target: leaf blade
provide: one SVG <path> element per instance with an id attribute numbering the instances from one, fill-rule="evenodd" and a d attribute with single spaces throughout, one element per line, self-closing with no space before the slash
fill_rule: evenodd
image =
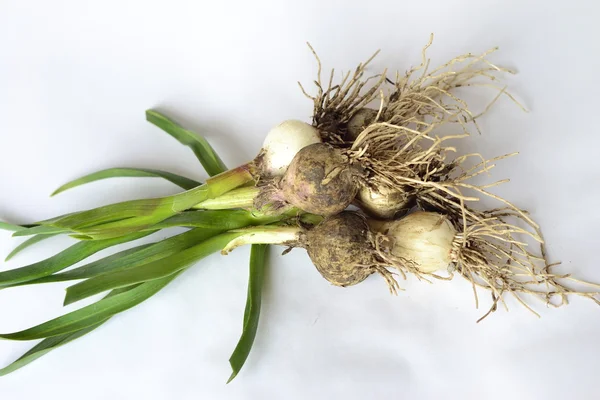
<path id="1" fill-rule="evenodd" d="M 67 190 L 89 183 L 110 178 L 133 177 L 144 177 L 163 178 L 186 190 L 188 190 L 200 185 L 201 183 L 192 179 L 179 175 L 165 171 L 153 169 L 139 168 L 119 167 L 106 169 L 85 175 L 69 182 L 61 186 L 50 195 L 54 196 Z"/>
<path id="2" fill-rule="evenodd" d="M 60 347 L 78 338 L 83 336 L 99 327 L 109 319 L 107 319 L 99 323 L 75 332 L 65 334 L 47 338 L 43 340 L 20 357 L 5 367 L 0 369 L 0 377 L 5 376 L 17 370 L 22 368 L 55 349 Z"/>
<path id="3" fill-rule="evenodd" d="M 177 246 L 176 242 L 188 241 L 192 243 L 207 239 L 207 232 L 220 233 L 229 230 L 244 228 L 250 225 L 260 225 L 279 221 L 288 217 L 288 215 L 270 216 L 255 215 L 250 212 L 241 210 L 224 210 L 220 211 L 190 211 L 179 214 L 151 227 L 150 231 L 176 227 L 185 227 L 193 229 L 152 244 L 139 246 L 120 252 L 68 271 L 28 281 L 5 286 L 7 287 L 85 279 L 97 276 L 105 272 L 109 272 L 120 269 L 126 265 L 130 267 L 139 265 L 142 261 L 150 259 L 151 261 L 155 254 L 167 251 L 172 245 Z M 172 247 L 176 250 L 184 249 L 190 246 L 185 245 L 181 247 Z M 145 247 L 153 247 L 146 250 Z"/>
<path id="4" fill-rule="evenodd" d="M 153 233 L 151 231 L 132 234 L 127 236 L 97 241 L 86 241 L 77 243 L 55 255 L 44 260 L 23 267 L 1 272 L 0 273 L 0 289 L 14 284 L 28 281 L 46 276 L 64 269 L 92 255 L 99 251 L 115 245 L 138 239 Z"/>
<path id="5" fill-rule="evenodd" d="M 222 227 L 228 230 L 241 228 L 250 225 L 264 225 L 279 221 L 285 218 L 295 216 L 294 212 L 279 214 L 281 215 L 265 215 L 245 210 L 197 210 L 195 211 L 186 211 L 164 220 L 148 229 L 163 229 L 175 227 L 186 227 L 207 228 Z"/>
<path id="6" fill-rule="evenodd" d="M 37 235 L 31 237 L 26 240 L 13 249 L 5 259 L 5 261 L 8 261 L 27 248 L 40 242 L 46 239 L 57 235 L 57 233 L 53 234 Z"/>
<path id="7" fill-rule="evenodd" d="M 178 194 L 159 198 L 132 200 L 65 215 L 40 222 L 41 225 L 54 227 L 75 232 L 88 239 L 105 239 L 123 235 L 149 228 L 153 225 L 190 208 L 206 199 L 215 198 L 226 192 L 253 180 L 253 166 L 243 165 L 208 179 L 206 183 L 200 186 Z"/>
<path id="8" fill-rule="evenodd" d="M 96 324 L 74 332 L 46 338 L 10 364 L 0 370 L 0 377 L 6 375 L 19 369 L 36 360 L 49 352 L 91 332 L 107 322 L 109 318 Z M 104 298 L 108 298 L 127 291 L 132 288 L 125 288 L 112 291 Z"/>
<path id="9" fill-rule="evenodd" d="M 146 120 L 161 129 L 192 150 L 207 172 L 211 176 L 216 175 L 228 169 L 215 151 L 205 138 L 190 131 L 185 129 L 175 122 L 164 115 L 154 110 L 146 110 Z"/>
<path id="10" fill-rule="evenodd" d="M 62 233 L 66 233 L 70 232 L 67 229 L 58 227 L 42 225 L 38 225 L 40 226 L 35 226 L 27 228 L 23 228 L 19 230 L 14 232 L 12 236 L 15 237 L 31 236 L 36 235 L 54 235 Z"/>
<path id="11" fill-rule="evenodd" d="M 266 252 L 269 245 L 261 244 L 253 244 L 251 248 L 248 289 L 246 305 L 244 315 L 244 321 L 242 334 L 229 360 L 232 369 L 232 373 L 227 382 L 229 383 L 238 375 L 249 355 L 257 333 L 260 314 L 260 309 L 262 301 L 262 290 L 267 262 L 266 257 Z"/>
<path id="12" fill-rule="evenodd" d="M 23 229 L 26 229 L 22 226 L 13 224 L 2 221 L 0 221 L 0 230 L 3 230 L 17 232 Z"/>
<path id="13" fill-rule="evenodd" d="M 190 265 L 211 254 L 222 249 L 226 244 L 243 233 L 237 232 L 235 233 L 225 233 L 214 236 L 195 245 L 176 253 L 149 263 L 97 276 L 68 287 L 64 302 L 64 305 L 68 305 L 91 296 L 101 293 L 108 290 L 120 288 L 139 283 L 160 279 L 183 270 Z"/>
<path id="14" fill-rule="evenodd" d="M 22 331 L 5 334 L 0 334 L 0 339 L 23 341 L 41 339 L 75 332 L 95 325 L 117 314 L 127 310 L 139 304 L 155 294 L 176 278 L 180 274 L 176 273 L 169 276 L 149 282 L 138 285 L 128 290 L 119 292 L 113 296 L 108 296 L 90 305 Z"/>

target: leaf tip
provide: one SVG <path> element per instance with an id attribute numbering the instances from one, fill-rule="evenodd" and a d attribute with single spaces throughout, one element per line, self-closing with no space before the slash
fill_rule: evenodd
<path id="1" fill-rule="evenodd" d="M 59 187 L 50 194 L 50 197 L 53 197 L 63 192 L 68 189 L 70 188 L 66 186 L 68 185 L 63 185 Z"/>
<path id="2" fill-rule="evenodd" d="M 157 115 L 158 113 L 152 109 L 147 109 L 145 112 L 146 120 L 149 121 L 153 118 L 157 117 Z"/>
<path id="3" fill-rule="evenodd" d="M 63 303 L 63 307 L 67 306 L 74 303 L 74 301 L 73 297 L 69 291 L 69 288 L 66 289 L 66 294 Z"/>
<path id="4" fill-rule="evenodd" d="M 69 237 L 70 237 L 77 240 L 93 240 L 94 238 L 93 236 L 82 234 L 70 234 Z"/>
<path id="5" fill-rule="evenodd" d="M 233 371 L 226 383 L 227 384 L 228 384 L 237 376 L 237 372 L 235 371 Z"/>

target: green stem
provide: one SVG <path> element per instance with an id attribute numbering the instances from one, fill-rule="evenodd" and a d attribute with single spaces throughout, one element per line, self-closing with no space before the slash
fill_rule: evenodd
<path id="1" fill-rule="evenodd" d="M 206 200 L 197 204 L 193 207 L 194 209 L 213 210 L 218 210 L 238 208 L 249 209 L 253 208 L 254 200 L 260 192 L 259 188 L 255 186 L 249 186 L 247 187 L 243 187 L 232 190 L 216 198 Z"/>
<path id="2" fill-rule="evenodd" d="M 296 209 L 292 209 L 277 215 L 259 212 L 255 210 L 251 211 L 247 210 L 202 210 L 186 211 L 169 218 L 157 224 L 142 230 L 153 230 L 170 228 L 175 227 L 192 227 L 208 229 L 219 229 L 228 230 L 244 228 L 249 225 L 263 225 L 270 224 L 298 216 L 304 221 L 303 215 Z"/>
<path id="3" fill-rule="evenodd" d="M 234 230 L 229 232 L 240 234 L 236 237 L 235 237 L 223 247 L 221 253 L 225 255 L 227 254 L 237 247 L 248 244 L 284 244 L 295 245 L 299 244 L 303 230 L 301 227 L 295 226 L 260 226 L 256 227 Z"/>
<path id="4" fill-rule="evenodd" d="M 218 197 L 229 191 L 239 187 L 253 180 L 254 165 L 252 162 L 240 166 L 209 178 L 204 185 L 180 194 L 173 197 L 173 207 L 174 211 L 179 212 L 189 209 L 200 202 Z"/>

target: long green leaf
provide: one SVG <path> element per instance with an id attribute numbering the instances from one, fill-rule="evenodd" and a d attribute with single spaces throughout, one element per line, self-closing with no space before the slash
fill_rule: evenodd
<path id="1" fill-rule="evenodd" d="M 0 376 L 4 376 L 25 366 L 36 360 L 49 352 L 89 333 L 104 324 L 109 319 L 105 319 L 99 323 L 88 327 L 78 331 L 61 335 L 50 337 L 43 340 L 16 360 L 4 368 L 0 369 Z M 124 292 L 133 288 L 134 287 L 130 287 L 112 291 L 106 296 L 107 298 Z"/>
<path id="2" fill-rule="evenodd" d="M 0 230 L 4 230 L 16 232 L 21 230 L 25 229 L 25 227 L 20 225 L 11 224 L 3 221 L 0 221 Z"/>
<path id="3" fill-rule="evenodd" d="M 243 234 L 240 232 L 230 232 L 221 234 L 210 238 L 194 246 L 174 254 L 149 263 L 97 276 L 81 282 L 67 288 L 67 293 L 63 304 L 67 305 L 105 291 L 165 277 L 184 269 L 191 264 L 211 254 L 220 250 L 228 243 L 235 238 Z"/>
<path id="4" fill-rule="evenodd" d="M 80 267 L 58 274 L 39 279 L 47 282 L 66 281 L 91 278 L 112 272 L 133 268 L 142 265 L 148 264 L 152 262 L 180 252 L 214 236 L 225 231 L 224 229 L 194 229 L 156 243 L 141 246 L 121 252 Z"/>
<path id="5" fill-rule="evenodd" d="M 12 237 L 18 237 L 38 235 L 54 235 L 62 233 L 69 233 L 68 229 L 52 226 L 39 225 L 41 226 L 35 226 L 28 228 L 24 228 L 13 233 Z"/>
<path id="6" fill-rule="evenodd" d="M 40 278 L 62 270 L 94 254 L 99 251 L 118 244 L 124 243 L 144 237 L 152 233 L 151 231 L 132 234 L 127 236 L 104 240 L 80 242 L 73 245 L 52 257 L 36 263 L 27 266 L 6 271 L 0 273 L 0 288 Z"/>
<path id="7" fill-rule="evenodd" d="M 128 290 L 110 297 L 106 297 L 92 304 L 41 324 L 22 331 L 6 334 L 0 334 L 0 339 L 24 341 L 46 338 L 71 333 L 99 324 L 114 315 L 127 310 L 139 304 L 159 291 L 179 275 L 176 273 L 169 276 L 144 283 Z"/>
<path id="8" fill-rule="evenodd" d="M 221 211 L 193 211 L 185 212 L 170 218 L 161 223 L 152 226 L 151 231 L 174 227 L 183 227 L 196 228 L 154 244 L 136 247 L 101 259 L 68 271 L 47 276 L 37 279 L 5 286 L 19 286 L 90 278 L 104 273 L 135 266 L 152 261 L 158 254 L 169 255 L 173 252 L 179 251 L 208 238 L 208 234 L 221 233 L 228 230 L 243 228 L 250 225 L 261 225 L 276 222 L 286 218 L 291 215 L 286 214 L 278 216 L 253 215 L 251 212 L 239 210 L 225 210 Z"/>
<path id="9" fill-rule="evenodd" d="M 154 244 L 150 243 L 134 247 L 114 254 L 76 268 L 63 272 L 50 275 L 36 279 L 5 286 L 5 288 L 38 284 L 84 279 L 124 267 L 122 260 L 130 260 L 134 254 Z"/>
<path id="10" fill-rule="evenodd" d="M 35 281 L 26 282 L 30 284 L 53 282 L 58 282 L 85 279 L 123 268 L 140 264 L 148 260 L 161 255 L 157 247 L 165 242 L 160 242 L 156 243 L 151 243 L 138 246 L 111 255 L 81 266 L 70 270 L 41 278 Z M 150 251 L 155 248 L 158 251 Z M 167 241 L 172 238 L 164 240 Z"/>
<path id="11" fill-rule="evenodd" d="M 36 235 L 26 240 L 15 248 L 11 252 L 6 258 L 5 261 L 8 261 L 21 252 L 27 248 L 46 239 L 57 235 L 55 234 L 47 234 L 45 235 Z"/>
<path id="12" fill-rule="evenodd" d="M 251 248 L 249 279 L 246 305 L 244 316 L 243 332 L 229 360 L 232 369 L 232 373 L 227 383 L 231 382 L 239 373 L 248 357 L 255 339 L 258 327 L 260 313 L 262 293 L 266 266 L 266 251 L 269 245 L 259 244 L 253 244 Z"/>
<path id="13" fill-rule="evenodd" d="M 0 370 L 0 376 L 5 376 L 29 364 L 53 350 L 62 346 L 78 338 L 83 336 L 101 326 L 107 319 L 99 323 L 75 332 L 56 336 L 45 339 L 32 348 L 15 361 Z"/>
<path id="14" fill-rule="evenodd" d="M 154 110 L 146 110 L 146 117 L 147 120 L 167 133 L 184 145 L 190 147 L 209 175 L 214 176 L 228 169 L 205 138 L 185 129 L 167 117 Z"/>
<path id="15" fill-rule="evenodd" d="M 106 239 L 145 229 L 178 213 L 189 209 L 200 202 L 210 198 L 215 198 L 226 192 L 252 180 L 252 175 L 248 166 L 242 166 L 208 179 L 206 184 L 178 194 L 161 198 L 134 200 L 101 207 L 40 222 L 40 224 L 74 231 L 81 235 L 80 239 Z"/>
<path id="16" fill-rule="evenodd" d="M 147 229 L 162 229 L 174 227 L 191 227 L 212 229 L 216 227 L 223 228 L 227 230 L 236 229 L 250 225 L 262 225 L 280 221 L 282 218 L 295 215 L 292 213 L 287 213 L 280 215 L 265 215 L 244 210 L 202 210 L 198 211 L 187 211 L 169 218 Z"/>
<path id="17" fill-rule="evenodd" d="M 134 177 L 156 177 L 163 178 L 186 190 L 188 190 L 201 185 L 201 183 L 189 178 L 172 173 L 160 170 L 140 168 L 111 168 L 89 174 L 69 182 L 58 188 L 51 196 L 54 196 L 69 189 L 85 184 L 109 178 Z"/>

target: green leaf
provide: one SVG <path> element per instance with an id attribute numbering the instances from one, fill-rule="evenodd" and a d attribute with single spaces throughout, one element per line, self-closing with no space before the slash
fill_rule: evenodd
<path id="1" fill-rule="evenodd" d="M 0 230 L 4 230 L 16 232 L 21 230 L 26 229 L 26 226 L 17 225 L 8 223 L 6 222 L 0 221 Z"/>
<path id="2" fill-rule="evenodd" d="M 22 331 L 6 334 L 0 334 L 0 339 L 15 340 L 22 341 L 46 338 L 75 332 L 101 323 L 114 315 L 127 310 L 141 303 L 162 289 L 179 275 L 176 273 L 166 277 L 141 284 L 128 290 L 109 297 L 108 296 L 92 304 L 41 324 Z"/>
<path id="3" fill-rule="evenodd" d="M 121 237 L 105 240 L 80 242 L 47 259 L 27 266 L 6 271 L 0 273 L 0 288 L 40 278 L 62 270 L 94 254 L 99 251 L 118 244 L 124 243 L 144 237 L 153 232 L 141 232 Z"/>
<path id="4" fill-rule="evenodd" d="M 236 232 L 232 233 L 224 233 L 210 238 L 184 250 L 152 262 L 125 269 L 104 274 L 94 277 L 74 285 L 67 288 L 67 292 L 64 303 L 66 305 L 109 290 L 127 286 L 142 282 L 150 281 L 168 276 L 181 270 L 209 255 L 220 250 L 233 239 L 243 234 L 242 232 Z"/>
<path id="5" fill-rule="evenodd" d="M 41 226 L 35 226 L 28 228 L 24 228 L 13 233 L 12 237 L 19 237 L 37 235 L 54 235 L 62 233 L 69 233 L 68 229 L 50 226 L 39 225 Z"/>
<path id="6" fill-rule="evenodd" d="M 205 138 L 185 129 L 170 119 L 156 111 L 152 110 L 146 110 L 146 117 L 147 120 L 167 133 L 184 145 L 190 147 L 209 175 L 213 176 L 227 170 L 227 168 L 215 151 Z"/>
<path id="7" fill-rule="evenodd" d="M 163 242 L 146 244 L 122 251 L 70 270 L 41 278 L 35 281 L 27 282 L 33 284 L 37 283 L 58 282 L 85 279 L 123 268 L 142 264 L 148 260 L 152 260 L 156 257 L 160 257 L 163 246 L 158 246 L 165 243 Z M 167 241 L 172 238 L 164 240 Z"/>
<path id="8" fill-rule="evenodd" d="M 89 174 L 69 182 L 58 188 L 51 196 L 54 196 L 69 189 L 85 184 L 109 178 L 132 177 L 158 177 L 163 178 L 187 190 L 201 185 L 201 183 L 189 178 L 172 173 L 160 170 L 139 168 L 111 168 Z"/>
<path id="9" fill-rule="evenodd" d="M 50 275 L 36 279 L 5 286 L 4 288 L 31 285 L 37 284 L 59 282 L 84 279 L 122 268 L 127 264 L 127 260 L 131 260 L 133 255 L 154 244 L 152 243 L 134 247 L 114 254 L 76 268 L 63 272 Z"/>
<path id="10" fill-rule="evenodd" d="M 86 279 L 112 272 L 131 268 L 146 264 L 163 258 L 179 252 L 224 231 L 225 230 L 194 229 L 158 242 L 139 246 L 120 252 L 74 269 L 35 280 L 23 283 L 24 284 L 35 284 L 51 282 L 69 281 L 73 280 Z"/>
<path id="11" fill-rule="evenodd" d="M 109 319 L 105 319 L 99 323 L 74 332 L 47 338 L 43 340 L 15 361 L 4 368 L 0 369 L 0 376 L 4 376 L 21 368 L 36 360 L 51 351 L 89 333 L 104 324 Z M 132 287 L 111 291 L 106 297 L 108 298 L 131 289 Z"/>
<path id="12" fill-rule="evenodd" d="M 199 211 L 188 211 L 178 214 L 150 227 L 149 229 L 162 229 L 174 227 L 186 227 L 209 228 L 211 229 L 216 227 L 223 228 L 227 230 L 236 229 L 250 225 L 261 225 L 279 221 L 284 217 L 290 216 L 288 214 L 276 215 L 264 215 L 244 210 L 201 210 Z"/>
<path id="13" fill-rule="evenodd" d="M 12 363 L 0 370 L 0 377 L 7 375 L 27 365 L 48 353 L 49 352 L 70 342 L 78 338 L 83 336 L 101 326 L 107 319 L 99 323 L 75 332 L 56 336 L 45 339 L 32 348 L 19 358 Z"/>
<path id="14" fill-rule="evenodd" d="M 217 176 L 208 179 L 204 185 L 175 195 L 159 198 L 135 200 L 114 204 L 63 216 L 40 222 L 42 225 L 55 227 L 76 232 L 83 238 L 100 240 L 123 235 L 145 229 L 178 213 L 189 209 L 200 202 L 210 198 L 215 198 L 232 189 L 249 182 L 253 179 L 250 166 L 245 165 L 225 172 Z"/>
<path id="15" fill-rule="evenodd" d="M 155 260 L 160 255 L 166 256 L 189 247 L 206 239 L 210 236 L 230 230 L 243 228 L 249 225 L 260 225 L 279 221 L 285 219 L 288 215 L 272 216 L 253 215 L 251 212 L 239 210 L 225 210 L 221 211 L 189 211 L 172 217 L 161 223 L 152 226 L 151 231 L 174 227 L 185 227 L 196 228 L 154 244 L 141 246 L 118 253 L 68 271 L 9 286 L 16 286 L 90 278 L 104 273 L 135 266 Z"/>
<path id="16" fill-rule="evenodd" d="M 8 261 L 21 252 L 27 248 L 45 239 L 49 238 L 53 236 L 56 236 L 56 234 L 48 234 L 44 235 L 36 235 L 26 240 L 15 248 L 6 258 L 5 261 Z"/>
<path id="17" fill-rule="evenodd" d="M 266 251 L 269 245 L 259 244 L 253 244 L 251 248 L 249 280 L 246 305 L 244 316 L 243 332 L 229 360 L 232 369 L 232 373 L 227 383 L 231 382 L 237 375 L 242 368 L 250 353 L 257 332 L 260 313 L 262 293 L 266 266 Z"/>
<path id="18" fill-rule="evenodd" d="M 99 224 L 92 227 L 78 228 L 76 233 L 72 233 L 70 236 L 79 240 L 100 240 L 124 236 L 135 232 L 146 231 L 153 231 L 152 226 L 154 225 L 154 221 L 163 219 L 169 214 L 163 213 L 157 213 L 152 216 L 130 218 Z"/>

